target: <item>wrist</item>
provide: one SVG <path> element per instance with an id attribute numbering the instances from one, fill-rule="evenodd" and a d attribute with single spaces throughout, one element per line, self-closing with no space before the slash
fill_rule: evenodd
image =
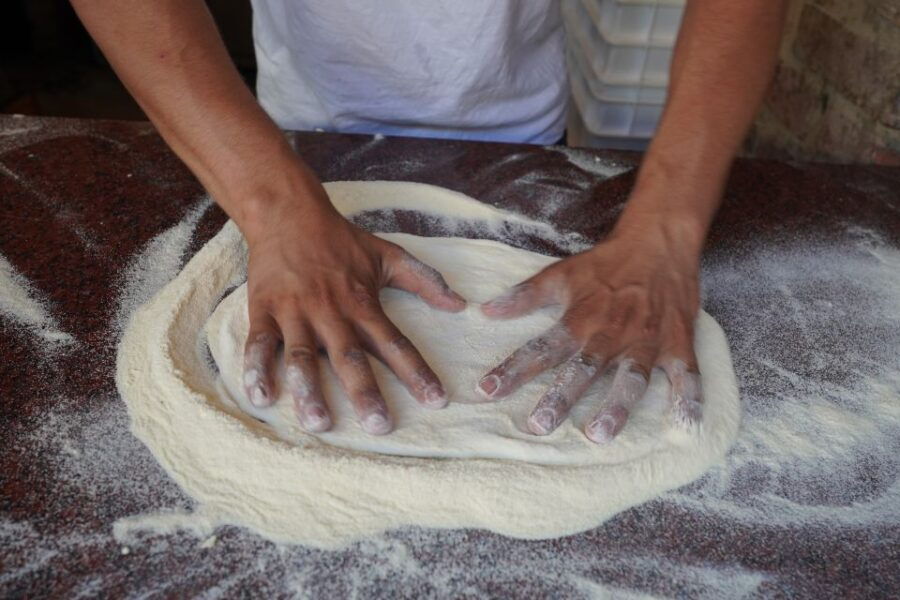
<path id="1" fill-rule="evenodd" d="M 643 161 L 636 182 L 629 199 L 612 233 L 635 235 L 644 229 L 652 235 L 664 235 L 699 256 L 711 223 L 721 201 L 728 166 L 693 167 L 687 162 L 679 163 L 660 153 L 648 152 Z"/>
<path id="2" fill-rule="evenodd" d="M 692 217 L 683 218 L 679 216 L 656 211 L 634 210 L 621 216 L 608 237 L 609 240 L 628 240 L 640 247 L 665 248 L 664 252 L 674 261 L 681 263 L 699 263 L 706 237 L 706 229 Z"/>
<path id="3" fill-rule="evenodd" d="M 324 218 L 334 217 L 338 214 L 332 205 L 318 177 L 289 147 L 288 154 L 274 159 L 265 169 L 245 178 L 238 184 L 231 185 L 218 194 L 213 195 L 226 212 L 236 223 L 250 245 L 269 234 L 276 225 L 290 222 L 302 227 L 306 223 L 312 224 Z"/>

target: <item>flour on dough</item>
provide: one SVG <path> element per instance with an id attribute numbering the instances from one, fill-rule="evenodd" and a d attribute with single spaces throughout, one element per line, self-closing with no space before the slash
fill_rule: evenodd
<path id="1" fill-rule="evenodd" d="M 241 350 L 246 332 L 246 248 L 234 223 L 228 223 L 186 266 L 180 275 L 134 315 L 119 350 L 117 382 L 132 419 L 132 428 L 177 482 L 199 502 L 203 523 L 242 525 L 274 540 L 333 548 L 370 534 L 405 525 L 482 528 L 521 538 L 555 537 L 594 527 L 622 510 L 693 480 L 722 459 L 736 437 L 740 414 L 737 387 L 724 334 L 712 318 L 701 312 L 696 324 L 697 351 L 706 399 L 703 425 L 691 434 L 673 428 L 668 421 L 667 382 L 655 373 L 646 396 L 614 443 L 600 448 L 582 435 L 583 423 L 598 410 L 611 378 L 601 378 L 565 423 L 549 437 L 527 434 L 525 419 L 553 374 L 544 374 L 507 399 L 494 403 L 474 403 L 477 378 L 527 339 L 549 327 L 558 315 L 546 311 L 513 321 L 488 321 L 474 306 L 556 260 L 491 241 L 383 234 L 441 271 L 451 285 L 474 303 L 468 310 L 456 314 L 436 312 L 406 293 L 387 289 L 381 294 L 386 313 L 416 345 L 442 378 L 452 403 L 439 412 L 420 407 L 386 368 L 373 360 L 379 382 L 396 418 L 397 431 L 381 438 L 363 434 L 327 363 L 322 366 L 325 390 L 337 424 L 332 431 L 315 435 L 305 433 L 296 422 L 289 397 L 283 396 L 273 408 L 256 409 L 245 400 L 240 383 Z M 342 182 L 325 184 L 332 201 L 346 215 L 375 206 L 391 208 L 388 198 L 401 207 L 498 222 L 520 219 L 448 190 L 420 184 L 388 182 Z M 216 365 L 208 364 L 207 343 Z"/>

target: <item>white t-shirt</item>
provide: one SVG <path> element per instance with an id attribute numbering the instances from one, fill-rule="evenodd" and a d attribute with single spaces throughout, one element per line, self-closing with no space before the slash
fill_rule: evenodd
<path id="1" fill-rule="evenodd" d="M 258 68 L 257 93 L 262 106 L 282 128 L 483 140 L 531 142 L 542 144 L 556 142 L 563 133 L 567 90 L 563 32 L 557 0 L 253 0 L 253 27 Z"/>

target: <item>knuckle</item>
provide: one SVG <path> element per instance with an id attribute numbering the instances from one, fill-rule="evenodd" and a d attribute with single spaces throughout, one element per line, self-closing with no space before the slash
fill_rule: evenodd
<path id="1" fill-rule="evenodd" d="M 610 330 L 621 331 L 625 329 L 628 322 L 629 315 L 626 307 L 622 307 L 620 306 L 613 310 L 608 316 L 606 320 L 606 325 Z"/>
<path id="2" fill-rule="evenodd" d="M 579 302 L 568 309 L 561 320 L 561 325 L 574 337 L 585 340 L 591 338 L 593 333 L 599 326 L 596 317 L 596 308 L 590 304 L 585 302 Z"/>
<path id="3" fill-rule="evenodd" d="M 267 329 L 252 331 L 248 334 L 247 343 L 248 348 L 252 346 L 253 347 L 271 346 L 277 342 L 277 338 L 274 333 Z"/>
<path id="4" fill-rule="evenodd" d="M 594 333 L 591 339 L 591 346 L 595 348 L 608 348 L 614 344 L 615 337 L 609 330 L 602 330 Z"/>
<path id="5" fill-rule="evenodd" d="M 586 352 L 579 352 L 572 360 L 574 365 L 580 368 L 584 373 L 593 373 L 602 366 L 603 360 L 601 356 Z"/>
<path id="6" fill-rule="evenodd" d="M 645 319 L 640 331 L 648 337 L 655 337 L 659 335 L 660 329 L 660 318 L 656 315 L 652 315 Z"/>
<path id="7" fill-rule="evenodd" d="M 368 362 L 364 351 L 358 346 L 351 346 L 340 350 L 340 357 L 348 364 L 355 367 L 359 367 L 368 366 Z"/>
<path id="8" fill-rule="evenodd" d="M 297 307 L 298 303 L 296 296 L 288 293 L 281 293 L 277 294 L 268 294 L 263 301 L 267 309 L 277 314 L 283 314 L 291 312 Z"/>
<path id="9" fill-rule="evenodd" d="M 315 361 L 316 353 L 314 349 L 308 345 L 304 344 L 293 344 L 284 350 L 289 362 L 302 365 L 307 365 Z"/>
<path id="10" fill-rule="evenodd" d="M 530 340 L 524 345 L 523 350 L 528 353 L 539 354 L 543 354 L 549 351 L 553 347 L 553 343 L 549 337 L 550 336 L 539 336 L 541 337 L 534 338 Z"/>
<path id="11" fill-rule="evenodd" d="M 380 305 L 377 294 L 373 290 L 366 286 L 361 284 L 353 284 L 349 290 L 349 294 L 354 304 L 355 308 L 365 314 L 371 314 L 380 310 Z"/>
<path id="12" fill-rule="evenodd" d="M 404 335 L 398 332 L 390 338 L 387 343 L 387 348 L 393 352 L 402 354 L 417 353 L 416 349 L 410 340 Z"/>
<path id="13" fill-rule="evenodd" d="M 649 380 L 651 370 L 649 366 L 649 362 L 639 358 L 630 358 L 623 361 L 627 372 L 640 376 L 644 380 Z"/>
<path id="14" fill-rule="evenodd" d="M 551 389 L 546 392 L 539 402 L 532 413 L 533 414 L 539 410 L 543 409 L 547 409 L 551 410 L 558 415 L 564 415 L 569 409 L 569 400 L 565 393 L 559 389 Z"/>
<path id="15" fill-rule="evenodd" d="M 541 355 L 546 354 L 555 354 L 561 351 L 572 349 L 575 343 L 575 339 L 571 334 L 566 326 L 562 325 L 556 325 L 544 334 L 528 341 L 523 348 L 528 353 L 532 353 Z"/>
<path id="16" fill-rule="evenodd" d="M 630 370 L 642 376 L 645 380 L 649 380 L 651 375 L 652 366 L 652 360 L 645 360 L 641 359 L 636 361 L 630 366 Z"/>

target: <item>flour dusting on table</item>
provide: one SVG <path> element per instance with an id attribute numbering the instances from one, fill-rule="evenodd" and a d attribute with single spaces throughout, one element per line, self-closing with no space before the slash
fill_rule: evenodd
<path id="1" fill-rule="evenodd" d="M 0 544 L 18 550 L 0 578 L 0 592 L 29 576 L 52 577 L 54 560 L 67 554 L 107 553 L 124 562 L 140 555 L 150 573 L 167 572 L 187 586 L 215 599 L 238 595 L 244 584 L 264 584 L 257 593 L 275 595 L 366 597 L 390 590 L 405 590 L 420 596 L 489 595 L 496 589 L 518 589 L 523 596 L 612 597 L 716 596 L 766 593 L 766 578 L 747 567 L 712 565 L 667 550 L 678 542 L 654 539 L 640 532 L 662 526 L 655 515 L 668 504 L 694 520 L 698 537 L 739 528 L 781 538 L 793 528 L 831 524 L 823 535 L 842 536 L 865 525 L 900 522 L 900 504 L 897 500 L 900 419 L 892 409 L 898 405 L 900 328 L 896 251 L 867 230 L 848 230 L 846 244 L 801 239 L 792 245 L 752 245 L 740 253 L 717 256 L 704 268 L 705 307 L 721 322 L 729 335 L 745 406 L 743 431 L 726 465 L 690 487 L 668 495 L 653 507 L 631 511 L 599 531 L 556 541 L 510 543 L 502 537 L 475 531 L 403 530 L 335 552 L 277 545 L 231 527 L 220 528 L 214 547 L 201 549 L 202 540 L 183 532 L 161 537 L 137 531 L 126 555 L 108 527 L 116 519 L 151 511 L 191 509 L 191 504 L 139 441 L 129 434 L 126 410 L 113 394 L 60 398 L 54 411 L 30 417 L 22 424 L 41 445 L 41 456 L 59 493 L 46 502 L 62 512 L 70 501 L 88 504 L 93 496 L 115 500 L 90 521 L 74 523 L 76 533 L 60 534 L 43 523 L 4 517 L 0 524 Z M 141 282 L 156 281 L 148 272 L 135 269 L 124 283 L 120 297 L 146 297 Z M 101 574 L 72 585 L 71 594 L 97 595 Z M 148 595 L 163 592 L 155 580 L 139 579 L 134 588 Z M 860 424 L 870 437 L 846 435 L 849 424 Z M 185 248 L 177 244 L 159 251 L 180 258 Z M 777 339 L 781 351 L 767 352 L 770 338 Z M 38 343 L 46 343 L 32 330 L 28 330 Z M 644 540 L 626 542 L 624 534 Z M 800 497 L 809 484 L 813 492 Z"/>

